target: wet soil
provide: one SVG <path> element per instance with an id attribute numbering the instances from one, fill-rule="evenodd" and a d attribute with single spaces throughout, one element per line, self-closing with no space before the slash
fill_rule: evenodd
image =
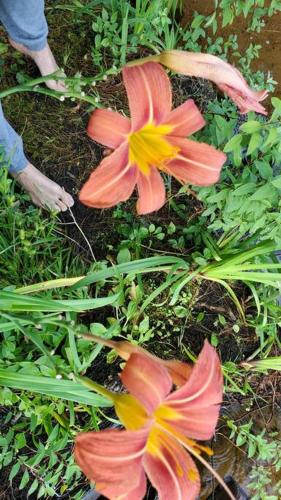
<path id="1" fill-rule="evenodd" d="M 275 92 L 275 96 L 281 97 L 281 66 L 280 62 L 281 46 L 281 11 L 270 17 L 264 18 L 265 24 L 260 33 L 252 32 L 247 31 L 249 19 L 251 16 L 251 12 L 246 19 L 242 16 L 236 17 L 233 23 L 223 28 L 219 18 L 219 28 L 217 34 L 227 40 L 230 34 L 234 34 L 238 36 L 239 51 L 243 54 L 245 50 L 251 44 L 261 45 L 260 55 L 258 59 L 252 62 L 252 69 L 259 70 L 266 72 L 271 72 L 274 80 L 278 82 Z M 194 12 L 205 15 L 211 15 L 214 11 L 214 6 L 215 2 L 212 0 L 185 0 L 184 5 L 184 13 L 182 21 L 182 25 L 186 25 L 193 17 Z M 231 62 L 235 65 L 235 56 Z"/>

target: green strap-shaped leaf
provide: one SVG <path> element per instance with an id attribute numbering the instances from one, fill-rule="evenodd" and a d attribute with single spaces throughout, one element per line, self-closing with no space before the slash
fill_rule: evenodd
<path id="1" fill-rule="evenodd" d="M 84 386 L 79 383 L 69 380 L 50 378 L 52 377 L 35 376 L 4 370 L 0 370 L 0 386 L 7 387 L 11 389 L 18 389 L 43 394 L 48 396 L 67 400 L 82 404 L 98 407 L 107 407 L 112 406 L 112 402 L 100 395 L 93 393 Z"/>
<path id="2" fill-rule="evenodd" d="M 115 277 L 121 274 L 128 274 L 135 273 L 135 274 L 151 272 L 157 272 L 166 270 L 170 270 L 171 266 L 175 264 L 181 264 L 184 270 L 188 265 L 182 258 L 171 256 L 156 256 L 148 258 L 144 259 L 141 259 L 117 265 L 100 271 L 94 272 L 90 274 L 71 287 L 74 290 L 87 285 L 97 282 L 102 281 L 108 278 Z"/>
<path id="3" fill-rule="evenodd" d="M 0 310 L 5 311 L 23 311 L 28 312 L 32 311 L 49 312 L 61 312 L 70 311 L 79 312 L 99 308 L 114 304 L 118 299 L 120 294 L 118 293 L 102 298 L 85 299 L 65 300 L 55 300 L 51 299 L 27 296 L 13 292 L 0 291 Z"/>

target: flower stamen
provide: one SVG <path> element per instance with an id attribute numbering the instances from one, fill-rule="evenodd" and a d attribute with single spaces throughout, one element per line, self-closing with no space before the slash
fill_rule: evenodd
<path id="1" fill-rule="evenodd" d="M 163 168 L 166 162 L 176 157 L 180 149 L 168 143 L 166 136 L 172 132 L 173 126 L 164 124 L 162 125 L 147 124 L 140 130 L 130 133 L 128 137 L 129 147 L 129 163 L 137 166 L 143 174 L 148 175 L 152 166 L 156 167 L 159 169 Z"/>

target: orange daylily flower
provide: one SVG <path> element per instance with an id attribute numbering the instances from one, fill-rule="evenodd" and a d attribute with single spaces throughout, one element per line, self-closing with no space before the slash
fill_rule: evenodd
<path id="1" fill-rule="evenodd" d="M 267 115 L 265 108 L 259 103 L 268 97 L 268 90 L 256 91 L 251 89 L 242 75 L 235 67 L 224 61 L 220 58 L 210 54 L 196 53 L 179 50 L 169 50 L 156 55 L 150 56 L 130 62 L 127 66 L 145 64 L 149 61 L 159 62 L 173 71 L 179 73 L 190 76 L 199 77 L 213 81 L 218 87 L 218 88 L 229 96 L 239 108 L 241 115 L 252 111 Z"/>
<path id="2" fill-rule="evenodd" d="M 146 491 L 146 475 L 158 492 L 160 500 L 192 500 L 198 497 L 200 489 L 200 477 L 192 455 L 209 467 L 208 463 L 200 456 L 202 451 L 210 454 L 211 450 L 198 444 L 194 440 L 207 440 L 213 436 L 218 418 L 223 389 L 223 378 L 219 359 L 214 348 L 206 341 L 197 361 L 184 384 L 172 392 L 173 382 L 168 370 L 158 359 L 139 352 L 131 352 L 120 378 L 129 392 L 128 394 L 115 394 L 91 382 L 92 388 L 112 399 L 117 414 L 125 430 L 117 429 L 82 433 L 77 436 L 75 447 L 75 460 L 89 479 L 96 483 L 96 489 L 111 500 L 142 500 Z M 234 498 L 229 491 L 230 497 Z"/>
<path id="3" fill-rule="evenodd" d="M 90 340 L 111 348 L 115 350 L 122 359 L 128 361 L 132 354 L 140 354 L 149 358 L 164 366 L 168 371 L 171 378 L 173 382 L 176 386 L 180 386 L 184 384 L 188 378 L 192 370 L 191 365 L 176 359 L 164 360 L 149 352 L 143 348 L 138 345 L 131 343 L 127 341 L 115 341 L 107 339 L 91 334 L 82 334 L 82 337 L 88 340 Z"/>
<path id="4" fill-rule="evenodd" d="M 115 151 L 103 160 L 80 191 L 79 198 L 82 203 L 91 207 L 102 208 L 112 207 L 120 202 L 128 200 L 137 186 L 139 198 L 137 204 L 137 214 L 146 214 L 159 209 L 165 204 L 165 187 L 160 171 L 173 176 L 183 184 L 189 183 L 201 186 L 207 186 L 218 181 L 221 169 L 226 159 L 225 154 L 206 144 L 193 141 L 185 138 L 202 128 L 205 124 L 204 119 L 192 98 L 172 111 L 172 96 L 170 80 L 160 64 L 153 62 L 123 68 L 122 73 L 129 102 L 131 120 L 114 111 L 103 109 L 95 110 L 90 119 L 87 132 L 91 138 L 109 148 Z"/>

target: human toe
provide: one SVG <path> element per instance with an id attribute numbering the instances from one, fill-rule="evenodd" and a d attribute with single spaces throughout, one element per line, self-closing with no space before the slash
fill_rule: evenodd
<path id="1" fill-rule="evenodd" d="M 63 201 L 59 200 L 56 203 L 56 205 L 58 208 L 60 212 L 66 212 L 68 209 L 69 208 Z"/>
<path id="2" fill-rule="evenodd" d="M 62 190 L 62 195 L 61 193 L 60 199 L 68 208 L 72 207 L 74 204 L 74 200 L 72 196 L 64 190 Z"/>
<path id="3" fill-rule="evenodd" d="M 66 86 L 63 82 L 52 80 L 50 80 L 46 82 L 46 85 L 49 89 L 54 90 L 60 92 L 66 92 L 68 91 Z"/>

